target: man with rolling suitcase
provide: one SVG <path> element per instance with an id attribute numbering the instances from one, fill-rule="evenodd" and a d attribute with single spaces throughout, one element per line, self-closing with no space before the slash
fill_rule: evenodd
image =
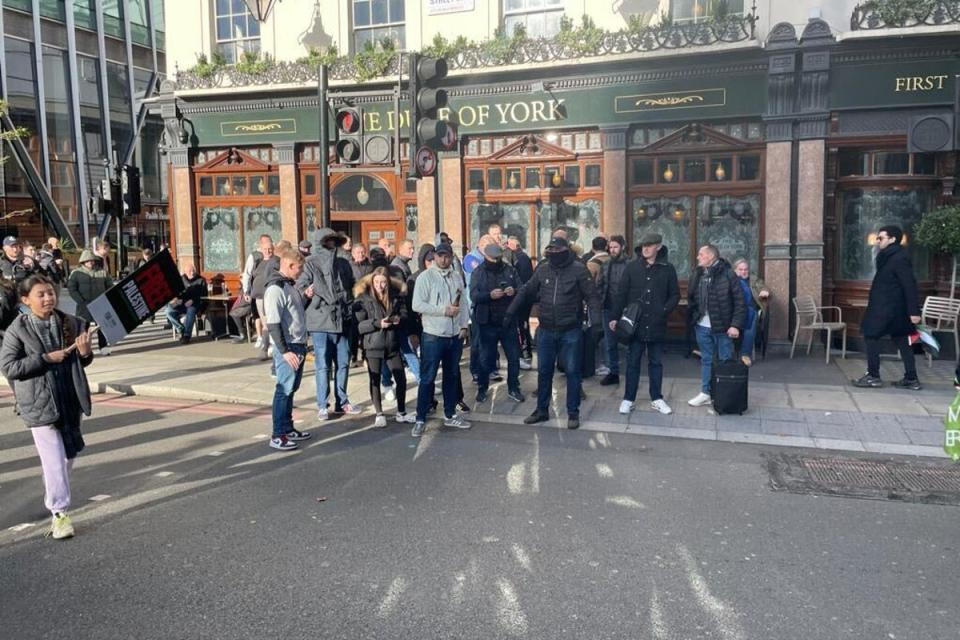
<path id="1" fill-rule="evenodd" d="M 728 262 L 719 256 L 719 251 L 715 246 L 708 244 L 700 248 L 697 255 L 697 268 L 688 288 L 688 303 L 697 341 L 701 354 L 701 392 L 687 402 L 692 406 L 704 406 L 713 402 L 711 389 L 715 357 L 722 364 L 733 359 L 734 346 L 733 341 L 738 338 L 746 318 L 746 308 L 742 291 L 735 275 Z M 743 402 L 745 405 L 746 389 L 744 384 Z"/>

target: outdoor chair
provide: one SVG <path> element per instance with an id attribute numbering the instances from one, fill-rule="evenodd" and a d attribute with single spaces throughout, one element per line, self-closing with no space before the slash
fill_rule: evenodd
<path id="1" fill-rule="evenodd" d="M 833 332 L 842 332 L 842 356 L 845 360 L 846 352 L 847 326 L 842 320 L 842 310 L 836 306 L 817 306 L 812 296 L 808 295 L 794 297 L 793 302 L 797 316 L 797 323 L 791 349 L 790 356 L 791 360 L 801 332 L 805 330 L 811 331 L 807 349 L 807 355 L 811 352 L 814 334 L 817 331 L 827 331 L 825 362 L 829 363 Z M 837 321 L 825 322 L 822 311 L 827 309 L 836 311 Z"/>
<path id="2" fill-rule="evenodd" d="M 955 346 L 955 358 L 960 359 L 960 336 L 958 336 L 958 314 L 960 314 L 960 299 L 932 296 L 928 296 L 924 302 L 921 314 L 921 321 L 932 333 L 936 332 L 953 333 Z M 928 366 L 932 368 L 932 355 L 927 351 Z"/>

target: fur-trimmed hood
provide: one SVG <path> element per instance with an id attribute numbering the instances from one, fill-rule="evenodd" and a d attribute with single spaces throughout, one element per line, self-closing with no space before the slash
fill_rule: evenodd
<path id="1" fill-rule="evenodd" d="M 355 299 L 365 294 L 373 296 L 373 282 L 374 273 L 370 273 L 357 280 L 353 288 L 353 292 Z M 394 276 L 390 276 L 389 281 L 389 288 L 399 295 L 405 295 L 407 290 L 406 285 L 401 279 Z"/>

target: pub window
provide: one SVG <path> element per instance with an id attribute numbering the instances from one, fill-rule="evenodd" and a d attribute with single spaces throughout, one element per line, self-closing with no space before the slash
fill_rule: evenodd
<path id="1" fill-rule="evenodd" d="M 244 52 L 256 53 L 260 51 L 260 24 L 248 9 L 244 0 L 215 0 L 215 15 L 217 50 L 225 59 L 228 64 L 234 64 L 240 60 Z"/>
<path id="2" fill-rule="evenodd" d="M 280 206 L 261 206 L 243 207 L 243 218 L 244 256 L 248 255 L 255 250 L 259 237 L 265 234 L 275 238 L 281 237 L 282 233 L 281 227 Z"/>
<path id="3" fill-rule="evenodd" d="M 856 149 L 841 149 L 837 155 L 839 177 L 856 176 L 862 176 L 867 175 L 867 155 L 861 151 Z"/>
<path id="4" fill-rule="evenodd" d="M 406 239 L 411 240 L 415 245 L 419 245 L 418 236 L 418 205 L 415 203 L 408 203 L 404 205 L 404 215 L 405 235 Z"/>
<path id="5" fill-rule="evenodd" d="M 670 6 L 672 19 L 677 22 L 703 22 L 718 17 L 724 17 L 718 15 L 718 9 L 722 5 L 715 0 L 671 0 Z M 727 0 L 725 4 L 728 15 L 742 15 L 744 8 L 744 0 Z"/>
<path id="6" fill-rule="evenodd" d="M 915 175 L 936 175 L 935 154 L 931 153 L 918 153 L 913 155 L 913 166 L 912 173 Z"/>
<path id="7" fill-rule="evenodd" d="M 523 26 L 528 38 L 548 38 L 557 34 L 560 30 L 560 21 L 563 15 L 563 0 L 504 0 L 504 30 L 510 37 L 518 26 Z"/>
<path id="8" fill-rule="evenodd" d="M 929 252 L 913 242 L 914 227 L 931 207 L 934 192 L 924 189 L 857 189 L 846 189 L 840 193 L 842 230 L 840 276 L 844 280 L 871 280 L 875 272 L 876 231 L 885 224 L 895 224 L 904 230 L 904 238 L 902 243 L 910 252 L 915 274 L 918 279 L 926 279 L 929 274 Z"/>
<path id="9" fill-rule="evenodd" d="M 495 168 L 491 168 L 487 170 L 487 186 L 489 190 L 500 190 L 503 188 L 502 179 L 502 173 L 501 169 Z"/>
<path id="10" fill-rule="evenodd" d="M 703 182 L 706 178 L 706 164 L 703 158 L 688 158 L 684 160 L 684 182 Z"/>
<path id="11" fill-rule="evenodd" d="M 278 195 L 280 192 L 280 180 L 278 175 L 268 175 L 267 178 L 267 193 L 270 195 Z"/>
<path id="12" fill-rule="evenodd" d="M 674 266 L 680 279 L 687 279 L 690 275 L 690 246 L 692 199 L 686 195 L 675 197 L 634 197 L 632 203 L 632 212 L 634 223 L 634 238 L 639 238 L 646 233 L 659 233 L 664 239 L 663 244 L 669 249 L 670 261 Z"/>
<path id="13" fill-rule="evenodd" d="M 586 187 L 597 187 L 601 186 L 601 169 L 599 164 L 587 164 L 585 167 L 585 174 L 584 183 Z"/>
<path id="14" fill-rule="evenodd" d="M 216 194 L 222 196 L 231 194 L 230 179 L 229 177 L 216 177 Z"/>
<path id="15" fill-rule="evenodd" d="M 468 190 L 482 191 L 484 189 L 483 170 L 481 169 L 470 169 L 468 172 Z"/>
<path id="16" fill-rule="evenodd" d="M 639 158 L 633 160 L 632 167 L 633 184 L 639 184 L 643 185 L 650 184 L 654 184 L 654 169 L 653 160 L 649 158 Z"/>
<path id="17" fill-rule="evenodd" d="M 397 49 L 405 49 L 405 0 L 353 0 L 354 34 L 354 40 L 355 52 L 363 50 L 367 45 L 375 45 L 388 38 L 393 41 Z"/>
<path id="18" fill-rule="evenodd" d="M 255 195 L 262 194 L 266 193 L 266 188 L 263 176 L 251 176 L 249 182 L 250 189 L 250 193 Z"/>
<path id="19" fill-rule="evenodd" d="M 563 186 L 563 181 L 561 176 L 559 167 L 545 167 L 545 186 L 549 188 L 558 188 Z"/>
<path id="20" fill-rule="evenodd" d="M 414 178 L 408 178 L 405 180 L 404 187 L 405 193 L 417 193 L 417 187 L 418 181 Z"/>
<path id="21" fill-rule="evenodd" d="M 578 244 L 582 247 L 590 247 L 593 240 L 600 233 L 601 205 L 599 200 L 591 199 L 575 202 L 563 199 L 562 201 L 540 202 L 536 217 L 538 226 L 537 231 L 539 243 L 539 252 L 543 252 L 550 241 L 553 231 L 559 228 L 566 230 L 569 240 Z"/>
<path id="22" fill-rule="evenodd" d="M 534 188 L 538 188 L 541 186 L 540 177 L 540 171 L 539 167 L 527 167 L 525 174 L 525 186 L 527 189 Z"/>
<path id="23" fill-rule="evenodd" d="M 760 158 L 759 154 L 746 154 L 738 156 L 738 180 L 758 180 L 760 173 Z"/>
<path id="24" fill-rule="evenodd" d="M 714 157 L 711 161 L 711 168 L 709 176 L 709 180 L 713 182 L 723 182 L 733 180 L 733 162 L 731 157 Z"/>
<path id="25" fill-rule="evenodd" d="M 205 207 L 201 209 L 203 249 L 203 269 L 208 272 L 239 272 L 242 267 L 242 262 L 240 239 L 239 207 Z"/>
<path id="26" fill-rule="evenodd" d="M 679 171 L 679 162 L 675 160 L 662 159 L 658 161 L 658 182 L 662 184 L 674 183 L 678 181 L 680 176 Z"/>
<path id="27" fill-rule="evenodd" d="M 317 191 L 317 176 L 311 173 L 307 173 L 304 177 L 304 191 L 306 195 L 316 195 Z"/>
<path id="28" fill-rule="evenodd" d="M 900 175 L 909 174 L 909 153 L 880 152 L 873 154 L 873 175 Z"/>
<path id="29" fill-rule="evenodd" d="M 213 184 L 213 178 L 208 176 L 200 177 L 200 196 L 210 196 L 214 195 Z"/>
<path id="30" fill-rule="evenodd" d="M 240 176 L 236 176 L 232 178 L 232 195 L 237 196 L 241 196 L 246 195 L 247 182 L 245 177 Z"/>
<path id="31" fill-rule="evenodd" d="M 306 232 L 306 237 L 312 239 L 317 228 L 316 220 L 317 212 L 317 206 L 312 204 L 307 204 L 303 206 L 304 218 L 304 228 Z"/>
<path id="32" fill-rule="evenodd" d="M 497 224 L 501 227 L 503 236 L 516 236 L 521 246 L 529 251 L 531 238 L 530 231 L 530 206 L 526 203 L 511 204 L 507 203 L 471 203 L 469 207 L 470 233 L 470 245 L 475 246 L 482 234 L 486 233 L 490 225 Z"/>
<path id="33" fill-rule="evenodd" d="M 519 168 L 510 168 L 506 170 L 506 184 L 508 190 L 516 190 L 521 188 L 521 177 Z"/>
<path id="34" fill-rule="evenodd" d="M 565 167 L 564 181 L 567 186 L 575 189 L 580 187 L 580 169 L 579 165 L 569 165 Z"/>
<path id="35" fill-rule="evenodd" d="M 354 174 L 343 178 L 331 187 L 331 208 L 335 211 L 386 211 L 391 213 L 395 211 L 394 201 L 391 192 L 383 181 L 375 176 L 364 174 Z"/>
<path id="36" fill-rule="evenodd" d="M 719 249 L 720 255 L 732 263 L 739 258 L 747 258 L 752 268 L 756 268 L 758 261 L 760 202 L 759 193 L 742 196 L 723 196 L 701 195 L 696 198 L 697 214 L 696 241 L 697 245 L 712 244 Z"/>

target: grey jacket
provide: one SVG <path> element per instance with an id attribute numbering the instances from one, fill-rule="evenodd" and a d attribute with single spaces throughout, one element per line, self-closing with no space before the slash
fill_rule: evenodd
<path id="1" fill-rule="evenodd" d="M 305 345 L 307 340 L 306 322 L 304 315 L 304 297 L 292 280 L 285 278 L 281 272 L 276 272 L 271 277 L 264 292 L 264 308 L 266 316 L 265 320 L 275 344 L 281 353 L 286 353 L 293 344 Z"/>
<path id="2" fill-rule="evenodd" d="M 414 312 L 421 314 L 423 333 L 444 337 L 452 337 L 469 326 L 469 306 L 462 276 L 451 267 L 445 271 L 434 265 L 418 275 L 412 299 L 412 307 Z M 459 314 L 453 318 L 446 316 L 444 312 L 447 306 L 453 305 L 459 295 L 460 299 Z"/>
<path id="3" fill-rule="evenodd" d="M 55 397 L 56 384 L 51 366 L 43 360 L 44 349 L 41 339 L 30 323 L 28 314 L 20 314 L 5 332 L 0 352 L 0 370 L 6 378 L 12 382 L 21 417 L 29 428 L 55 424 L 60 417 Z M 72 385 L 82 412 L 89 417 L 91 411 L 90 392 L 84 368 L 93 361 L 93 354 L 82 358 L 75 349 L 65 360 L 70 370 Z M 83 319 L 58 311 L 63 327 L 63 347 L 71 345 L 79 334 L 87 329 L 87 323 Z"/>
<path id="4" fill-rule="evenodd" d="M 82 265 L 71 272 L 68 282 L 68 290 L 71 297 L 76 303 L 78 316 L 87 320 L 92 320 L 87 309 L 87 305 L 102 294 L 113 285 L 112 279 L 105 270 L 101 269 L 90 270 Z"/>
<path id="5" fill-rule="evenodd" d="M 337 251 L 328 249 L 323 246 L 323 239 L 330 235 L 338 235 L 329 228 L 321 228 L 316 233 L 311 256 L 305 262 L 303 271 L 297 282 L 297 288 L 303 293 L 308 287 L 313 286 L 313 295 L 306 300 L 306 323 L 308 332 L 344 333 L 352 317 L 351 309 L 353 298 L 352 290 L 354 285 L 353 271 L 348 260 L 339 255 Z"/>

